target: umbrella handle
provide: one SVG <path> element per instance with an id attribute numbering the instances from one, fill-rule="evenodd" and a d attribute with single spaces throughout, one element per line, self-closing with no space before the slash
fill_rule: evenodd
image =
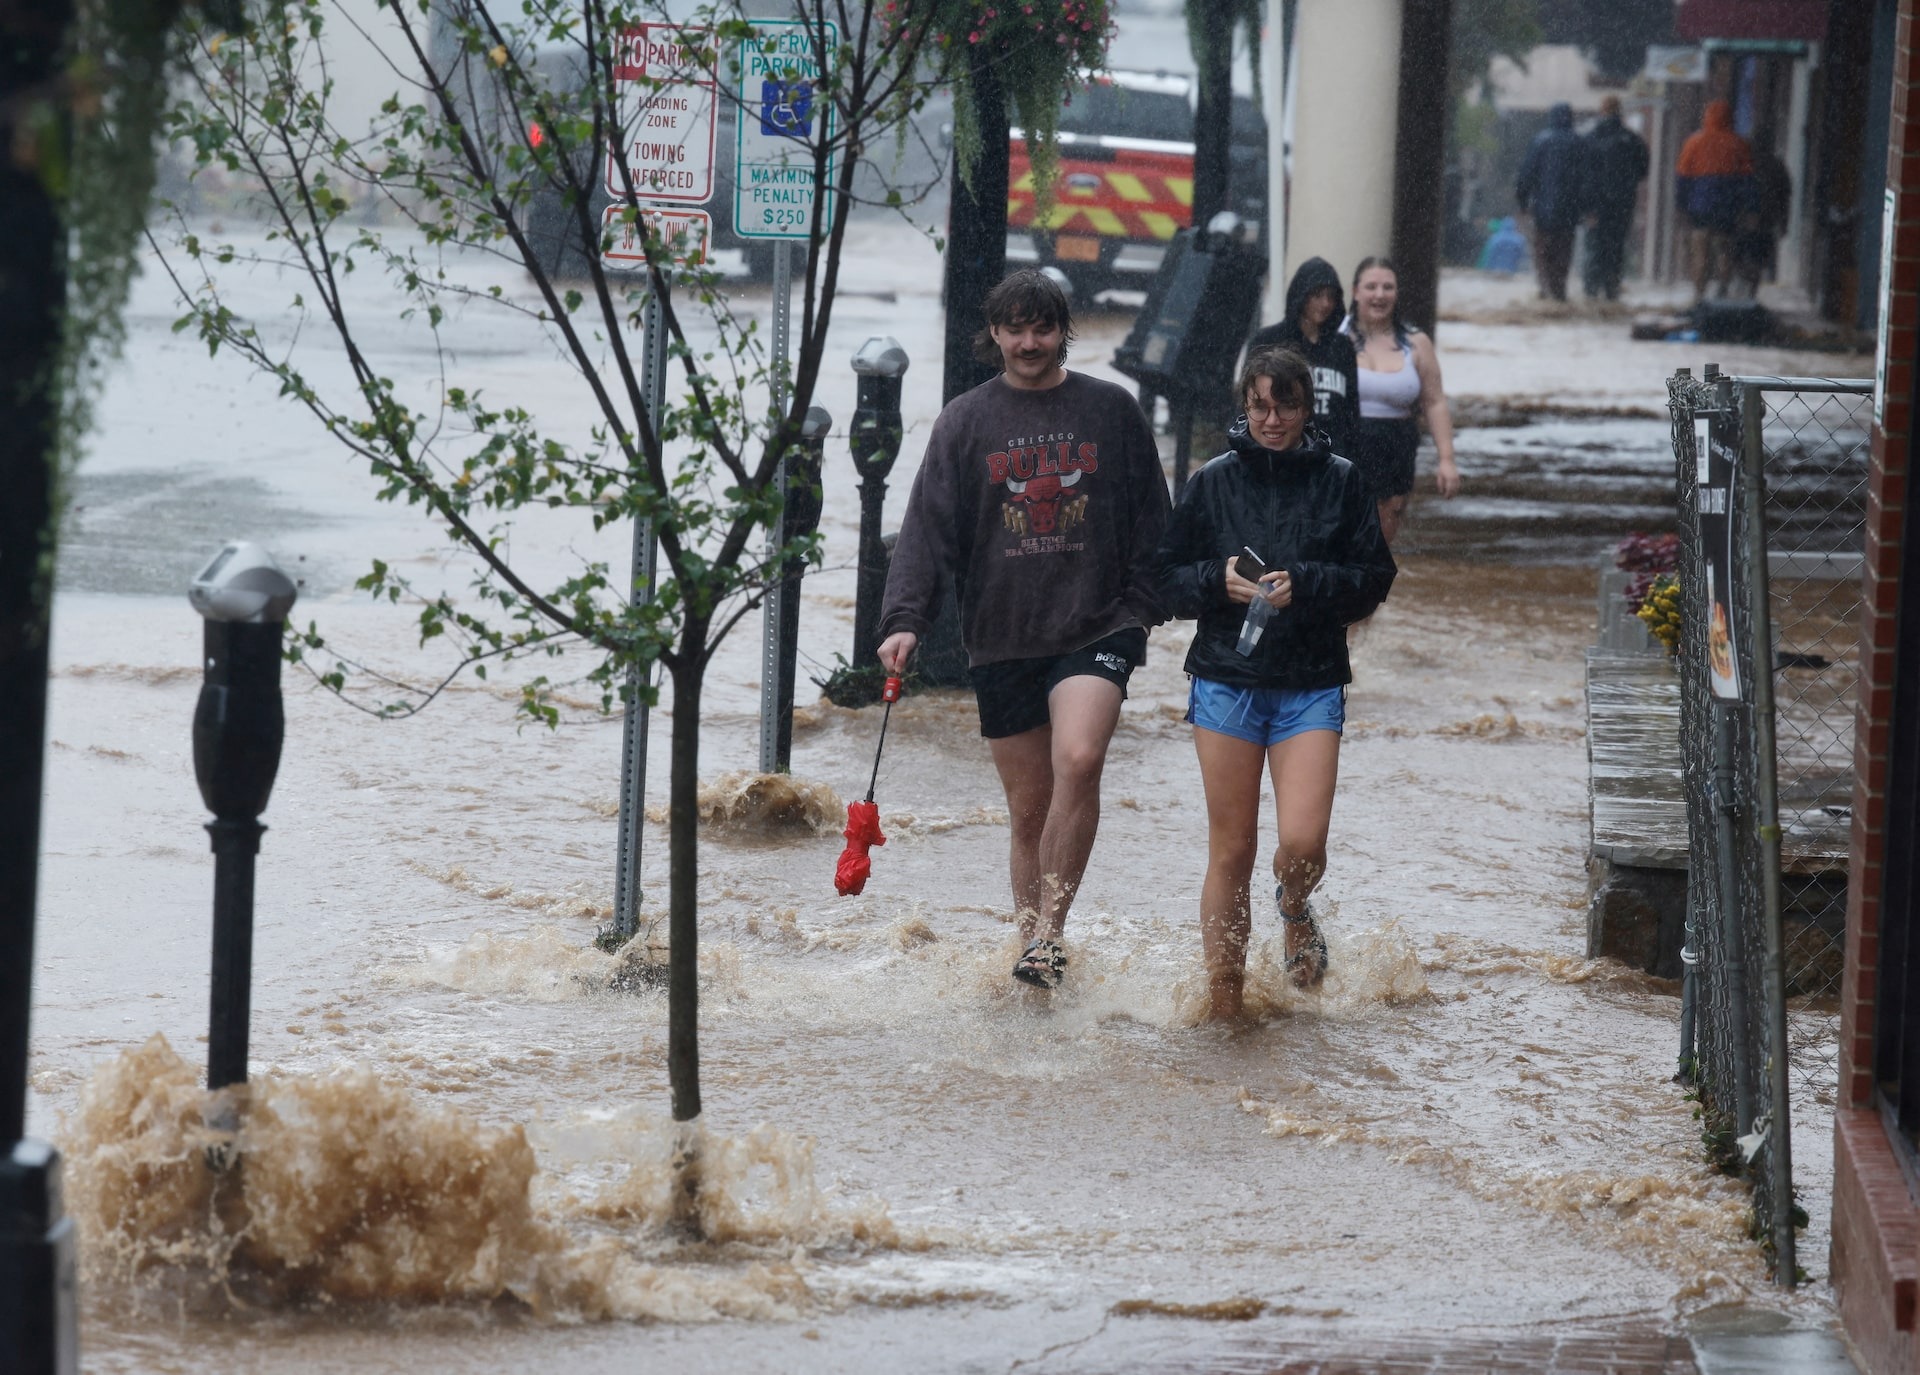
<path id="1" fill-rule="evenodd" d="M 902 694 L 903 682 L 900 676 L 888 676 L 883 684 L 882 699 L 886 706 L 883 715 L 883 723 L 876 751 L 873 771 L 865 801 L 871 804 L 874 800 L 878 770 L 890 719 L 891 706 Z"/>

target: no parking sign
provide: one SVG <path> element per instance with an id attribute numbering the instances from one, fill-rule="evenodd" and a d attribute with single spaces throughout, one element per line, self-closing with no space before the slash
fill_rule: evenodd
<path id="1" fill-rule="evenodd" d="M 628 190 L 618 162 L 623 155 L 637 200 L 701 204 L 712 195 L 715 142 L 716 80 L 704 63 L 711 30 L 664 23 L 634 25 L 620 34 L 613 73 L 622 138 L 606 152 L 605 183 L 608 194 L 623 198 Z"/>

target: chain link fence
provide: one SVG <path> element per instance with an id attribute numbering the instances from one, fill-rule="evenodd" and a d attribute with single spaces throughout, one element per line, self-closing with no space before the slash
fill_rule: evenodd
<path id="1" fill-rule="evenodd" d="M 1796 1282 L 1792 1155 L 1827 1148 L 1837 1087 L 1838 1014 L 1843 970 L 1859 607 L 1872 383 L 1840 379 L 1721 377 L 1710 367 L 1700 380 L 1679 372 L 1669 383 L 1681 542 L 1681 739 L 1690 851 L 1681 1064 L 1700 1100 L 1706 1146 L 1716 1163 L 1753 1181 L 1755 1232 L 1783 1284 Z"/>

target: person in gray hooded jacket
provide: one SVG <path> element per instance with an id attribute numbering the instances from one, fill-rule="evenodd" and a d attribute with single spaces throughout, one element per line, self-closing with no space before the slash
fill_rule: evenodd
<path id="1" fill-rule="evenodd" d="M 1317 256 L 1306 259 L 1296 271 L 1287 288 L 1284 319 L 1255 333 L 1248 345 L 1248 355 L 1269 347 L 1289 347 L 1302 354 L 1312 371 L 1314 394 L 1314 423 L 1326 435 L 1334 452 L 1349 458 L 1358 412 L 1358 380 L 1354 341 L 1339 327 L 1347 311 L 1339 272 L 1326 260 Z"/>

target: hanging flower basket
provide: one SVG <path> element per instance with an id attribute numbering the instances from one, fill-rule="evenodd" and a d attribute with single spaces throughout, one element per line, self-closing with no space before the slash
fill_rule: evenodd
<path id="1" fill-rule="evenodd" d="M 884 11 L 889 22 L 924 24 L 941 53 L 951 62 L 955 145 L 962 180 L 969 186 L 982 149 L 979 117 L 967 69 L 983 60 L 992 66 L 1026 142 L 1036 198 L 1042 208 L 1051 203 L 1058 162 L 1059 115 L 1090 73 L 1103 69 L 1114 24 L 1110 0 L 889 0 Z"/>

